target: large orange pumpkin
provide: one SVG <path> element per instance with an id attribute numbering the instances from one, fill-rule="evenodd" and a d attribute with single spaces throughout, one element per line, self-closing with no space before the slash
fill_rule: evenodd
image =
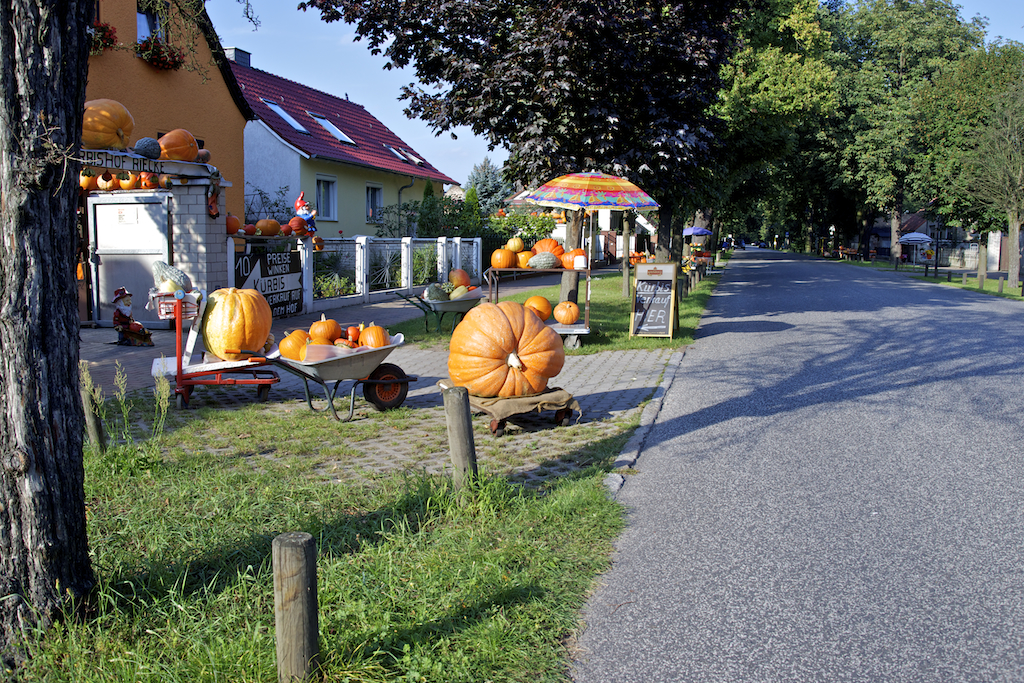
<path id="1" fill-rule="evenodd" d="M 516 266 L 517 261 L 515 252 L 506 248 L 501 248 L 492 252 L 491 257 L 491 266 L 494 268 L 512 268 Z"/>
<path id="2" fill-rule="evenodd" d="M 483 397 L 507 397 L 531 395 L 544 391 L 550 378 L 558 374 L 562 368 L 565 356 L 561 337 L 521 304 L 505 301 L 497 304 L 481 303 L 469 311 L 453 332 L 449 347 L 448 373 L 453 383 L 458 386 L 465 386 L 471 394 Z"/>
<path id="3" fill-rule="evenodd" d="M 542 321 L 546 321 L 550 316 L 552 312 L 552 307 L 550 302 L 544 296 L 536 295 L 528 298 L 524 303 L 525 307 L 534 311 Z"/>
<path id="4" fill-rule="evenodd" d="M 255 225 L 256 230 L 255 234 L 263 236 L 275 236 L 281 234 L 281 226 L 279 222 L 273 219 L 265 218 L 257 221 Z"/>
<path id="5" fill-rule="evenodd" d="M 258 353 L 263 347 L 269 335 L 272 323 L 272 311 L 267 301 L 259 291 L 251 289 L 222 288 L 209 295 L 201 329 L 206 350 L 216 356 L 225 360 L 245 360 L 253 353 L 228 353 L 228 349 Z"/>
<path id="6" fill-rule="evenodd" d="M 532 251 L 535 254 L 543 252 L 549 252 L 559 257 L 564 253 L 564 247 L 552 238 L 546 238 L 539 241 L 533 246 Z"/>
<path id="7" fill-rule="evenodd" d="M 160 159 L 165 160 L 193 161 L 196 157 L 198 152 L 198 146 L 194 137 L 189 131 L 182 129 L 174 129 L 158 139 L 161 150 Z"/>
<path id="8" fill-rule="evenodd" d="M 133 117 L 121 103 L 110 99 L 96 99 L 85 103 L 85 110 L 83 118 L 82 149 L 108 149 L 123 150 L 127 148 L 134 125 Z"/>

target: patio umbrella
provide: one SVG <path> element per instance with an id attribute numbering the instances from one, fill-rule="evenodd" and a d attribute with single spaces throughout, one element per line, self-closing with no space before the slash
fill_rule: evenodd
<path id="1" fill-rule="evenodd" d="M 930 243 L 933 241 L 931 237 L 923 233 L 917 232 L 912 232 L 900 237 L 898 241 L 900 244 L 907 245 L 918 245 Z"/>
<path id="2" fill-rule="evenodd" d="M 702 236 L 711 235 L 712 231 L 702 227 L 698 226 L 690 226 L 692 227 L 685 228 L 683 232 L 683 236 Z"/>
<path id="3" fill-rule="evenodd" d="M 581 172 L 564 175 L 549 181 L 524 197 L 526 201 L 538 205 L 573 210 L 585 209 L 590 210 L 604 209 L 617 210 L 654 210 L 659 206 L 648 194 L 626 179 L 597 172 Z"/>

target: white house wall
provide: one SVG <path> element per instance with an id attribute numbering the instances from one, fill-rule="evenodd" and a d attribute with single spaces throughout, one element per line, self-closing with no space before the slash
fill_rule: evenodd
<path id="1" fill-rule="evenodd" d="M 253 193 L 253 188 L 260 188 L 272 198 L 276 198 L 278 189 L 288 187 L 286 196 L 290 204 L 299 194 L 301 182 L 301 164 L 303 157 L 299 151 L 284 141 L 260 121 L 247 121 L 244 132 L 245 170 L 246 187 L 244 191 L 247 196 Z M 310 194 L 307 190 L 307 200 Z"/>

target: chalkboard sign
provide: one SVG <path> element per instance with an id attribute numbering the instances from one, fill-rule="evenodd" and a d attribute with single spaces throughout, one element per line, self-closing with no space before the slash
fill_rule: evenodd
<path id="1" fill-rule="evenodd" d="M 634 292 L 630 326 L 630 336 L 672 337 L 677 322 L 676 299 L 676 264 L 637 264 L 634 285 Z"/>
<path id="2" fill-rule="evenodd" d="M 250 245 L 248 253 L 236 255 L 235 266 L 235 287 L 245 289 L 256 289 L 264 296 L 271 308 L 273 318 L 300 313 L 303 307 L 302 265 L 298 250 L 290 249 L 286 251 L 272 250 L 259 245 Z"/>

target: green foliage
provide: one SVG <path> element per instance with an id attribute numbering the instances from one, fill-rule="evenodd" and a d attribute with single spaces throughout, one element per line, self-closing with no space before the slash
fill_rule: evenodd
<path id="1" fill-rule="evenodd" d="M 484 157 L 482 162 L 474 166 L 467 180 L 467 187 L 477 192 L 479 200 L 480 212 L 483 217 L 492 216 L 505 206 L 505 201 L 512 193 L 512 186 L 501 178 L 501 171 L 488 157 Z"/>
<path id="2" fill-rule="evenodd" d="M 495 216 L 490 218 L 489 223 L 492 230 L 506 240 L 515 236 L 521 237 L 525 242 L 530 243 L 551 235 L 556 226 L 555 220 L 549 215 L 545 214 L 535 216 L 521 212 L 514 212 L 504 216 Z"/>
<path id="3" fill-rule="evenodd" d="M 314 252 L 314 298 L 328 298 L 346 295 L 355 294 L 355 286 L 353 282 L 354 272 L 345 272 L 342 263 L 342 257 L 341 253 L 319 252 Z"/>
<path id="4" fill-rule="evenodd" d="M 475 187 L 470 187 L 466 194 L 462 209 L 463 217 L 463 226 L 466 230 L 475 231 L 479 231 L 483 226 L 479 201 L 477 191 Z"/>
<path id="5" fill-rule="evenodd" d="M 401 205 L 395 204 L 381 207 L 377 214 L 376 222 L 377 226 L 376 236 L 393 238 L 413 236 L 413 230 L 416 225 L 420 210 L 421 203 L 417 201 L 405 201 Z"/>
<path id="6" fill-rule="evenodd" d="M 420 204 L 416 224 L 416 236 L 421 237 L 440 236 L 443 222 L 442 200 L 435 195 L 431 181 L 428 179 L 425 185 L 422 200 Z"/>

